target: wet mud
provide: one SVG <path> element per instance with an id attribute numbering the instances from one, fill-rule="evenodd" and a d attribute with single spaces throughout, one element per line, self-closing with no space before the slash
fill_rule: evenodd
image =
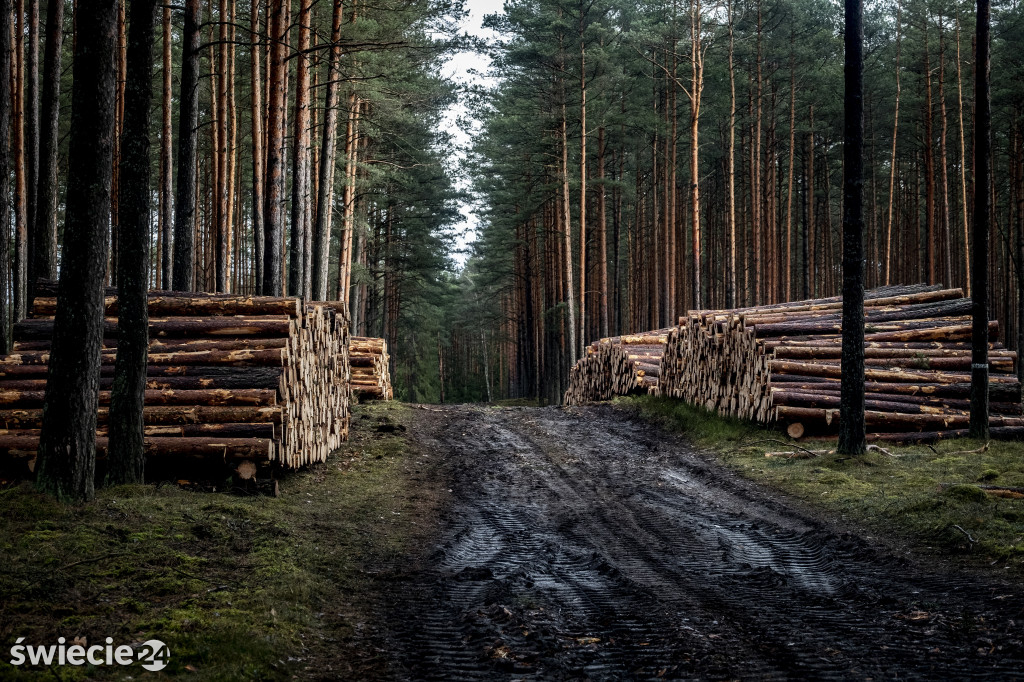
<path id="1" fill-rule="evenodd" d="M 1019 585 L 927 564 L 810 517 L 781 498 L 731 474 L 675 437 L 607 406 L 576 409 L 453 407 L 419 409 L 409 436 L 420 457 L 438 471 L 438 483 L 452 489 L 436 540 L 385 594 L 385 634 L 389 674 L 397 679 L 438 680 L 566 679 L 1024 679 L 1024 592 Z"/>

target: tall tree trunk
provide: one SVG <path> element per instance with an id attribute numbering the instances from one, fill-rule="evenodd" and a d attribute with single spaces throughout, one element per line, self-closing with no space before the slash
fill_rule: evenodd
<path id="1" fill-rule="evenodd" d="M 257 294 L 262 293 L 264 257 L 264 162 L 265 143 L 264 126 L 263 85 L 261 75 L 261 58 L 262 46 L 258 41 L 260 24 L 259 17 L 260 0 L 251 0 L 250 28 L 252 40 L 250 47 L 251 89 L 251 105 L 252 187 L 252 227 L 254 252 L 254 289 Z"/>
<path id="2" fill-rule="evenodd" d="M 335 162 L 337 143 L 337 133 L 341 49 L 340 45 L 343 8 L 342 0 L 334 0 L 332 16 L 331 46 L 328 72 L 325 87 L 325 109 L 322 133 L 320 159 L 312 253 L 313 266 L 312 281 L 312 295 L 317 300 L 327 300 L 330 243 L 333 207 Z"/>
<path id="3" fill-rule="evenodd" d="M 845 0 L 844 130 L 843 153 L 844 182 L 843 201 L 843 313 L 841 401 L 838 452 L 851 455 L 861 455 L 866 449 L 865 433 L 864 294 L 863 278 L 864 264 L 863 177 L 863 54 L 862 0 Z"/>
<path id="4" fill-rule="evenodd" d="M 159 222 L 161 231 L 160 240 L 162 246 L 160 267 L 161 273 L 160 282 L 164 288 L 171 288 L 173 264 L 172 244 L 173 216 L 172 185 L 173 179 L 172 137 L 172 55 L 171 10 L 168 6 L 162 10 L 162 65 L 163 69 L 160 164 L 160 215 Z"/>
<path id="5" fill-rule="evenodd" d="M 211 94 L 215 116 L 214 125 L 211 129 L 215 143 L 213 151 L 214 159 L 214 192 L 215 284 L 215 291 L 222 293 L 227 291 L 230 247 L 228 213 L 227 207 L 230 200 L 228 184 L 228 114 L 227 110 L 228 88 L 228 23 L 230 19 L 228 9 L 228 0 L 219 0 L 218 41 L 216 52 L 211 44 L 211 71 L 215 72 L 215 79 L 211 86 Z M 210 2 L 210 16 L 213 21 L 213 6 Z M 211 25 L 211 43 L 214 29 Z"/>
<path id="6" fill-rule="evenodd" d="M 989 418 L 988 315 L 989 277 L 988 260 L 991 199 L 990 151 L 991 147 L 990 58 L 990 0 L 977 0 L 975 88 L 976 111 L 975 116 L 974 161 L 975 172 L 972 256 L 972 314 L 973 318 L 970 434 L 972 438 L 989 439 Z"/>
<path id="7" fill-rule="evenodd" d="M 564 250 L 564 264 L 566 280 L 566 285 L 564 289 L 566 297 L 569 359 L 570 367 L 575 364 L 577 357 L 575 305 L 574 295 L 571 220 L 571 215 L 569 187 L 568 148 L 567 115 L 564 88 L 564 82 L 560 81 L 562 86 L 561 129 L 561 163 L 563 214 Z"/>
<path id="8" fill-rule="evenodd" d="M 143 481 L 145 465 L 143 407 L 146 385 L 148 345 L 148 306 L 150 183 L 150 130 L 155 22 L 160 0 L 130 0 L 129 31 L 126 60 L 125 117 L 123 122 L 119 176 L 121 252 L 118 276 L 118 339 L 110 408 L 108 467 L 105 480 L 108 484 L 139 483 Z"/>
<path id="9" fill-rule="evenodd" d="M 11 214 L 11 198 L 8 188 L 11 166 L 10 132 L 13 94 L 11 53 L 13 32 L 13 0 L 0 0 L 0 176 L 3 180 L 2 189 L 0 193 L 0 225 L 5 226 L 0 231 L 0 352 L 7 354 L 10 349 L 10 312 L 8 290 L 10 255 L 9 229 Z"/>
<path id="10" fill-rule="evenodd" d="M 268 104 L 264 221 L 264 265 L 262 295 L 282 296 L 283 200 L 284 196 L 283 151 L 285 134 L 286 66 L 287 30 L 286 5 L 284 0 L 271 0 L 269 10 L 271 14 L 270 45 L 270 55 L 268 75 Z"/>
<path id="11" fill-rule="evenodd" d="M 77 40 L 74 59 L 71 126 L 64 234 L 65 256 L 61 269 L 38 453 L 37 482 L 40 488 L 63 499 L 86 500 L 94 496 L 95 445 L 99 382 L 100 349 L 103 335 L 104 296 L 103 289 L 109 247 L 108 240 L 115 109 L 117 0 L 78 0 L 77 30 L 89 40 Z"/>
<path id="12" fill-rule="evenodd" d="M 933 121 L 932 82 L 928 35 L 928 17 L 926 12 L 924 34 L 924 68 L 925 90 L 924 110 L 922 114 L 924 123 L 924 142 L 923 146 L 924 160 L 925 184 L 926 257 L 928 283 L 938 282 L 938 260 L 937 256 L 938 238 L 936 233 L 934 160 L 933 139 Z"/>
<path id="13" fill-rule="evenodd" d="M 296 59 L 296 83 L 293 148 L 292 153 L 292 191 L 290 237 L 289 294 L 301 296 L 306 295 L 303 284 L 306 279 L 305 265 L 309 248 L 308 237 L 309 233 L 307 208 L 309 204 L 309 149 L 310 145 L 309 126 L 310 122 L 309 99 L 309 66 L 307 53 L 310 45 L 310 0 L 300 0 L 298 20 L 298 51 Z"/>
<path id="14" fill-rule="evenodd" d="M 587 143 L 586 112 L 587 97 L 586 80 L 586 56 L 585 43 L 583 38 L 584 26 L 584 19 L 583 2 L 580 6 L 579 28 L 580 48 L 580 95 L 581 99 L 580 108 L 581 131 L 580 136 L 580 168 L 579 251 L 579 289 L 580 293 L 579 310 L 579 352 L 583 353 L 585 348 L 587 327 L 586 291 L 587 254 L 586 243 L 587 226 L 586 219 L 587 169 L 586 165 L 587 159 L 586 151 Z"/>
<path id="15" fill-rule="evenodd" d="M 726 305 L 729 309 L 737 306 L 737 236 L 736 213 L 735 184 L 736 179 L 735 166 L 736 97 L 735 80 L 734 49 L 734 2 L 729 0 L 727 7 L 729 46 L 728 54 L 730 95 L 729 139 L 727 167 L 728 179 L 728 216 L 729 250 L 726 275 L 727 281 Z"/>
<path id="16" fill-rule="evenodd" d="M 966 169 L 967 163 L 965 148 L 964 111 L 961 63 L 959 10 L 957 10 L 956 20 L 957 66 L 958 105 L 960 148 L 960 167 L 963 243 L 966 291 L 969 297 L 971 294 L 971 255 L 969 237 Z"/>
<path id="17" fill-rule="evenodd" d="M 606 192 L 605 162 L 606 150 L 604 126 L 599 126 L 598 131 L 598 178 L 599 182 L 598 197 L 599 262 L 598 267 L 599 285 L 600 289 L 599 296 L 600 335 L 607 338 L 610 334 L 609 323 L 612 302 L 608 290 L 608 266 Z"/>
<path id="18" fill-rule="evenodd" d="M 26 169 L 25 150 L 25 113 L 24 109 L 25 69 L 24 59 L 25 9 L 24 0 L 15 0 L 15 19 L 13 91 L 13 120 L 11 133 L 14 159 L 14 270 L 12 274 L 13 286 L 13 314 L 16 321 L 27 316 L 28 278 L 28 246 Z"/>
<path id="19" fill-rule="evenodd" d="M 786 214 L 785 279 L 785 301 L 793 300 L 793 282 L 792 271 L 793 267 L 792 248 L 793 244 L 792 229 L 793 222 L 792 217 L 794 180 L 793 176 L 794 170 L 795 146 L 796 139 L 795 131 L 795 33 L 791 25 L 790 38 L 790 132 L 788 170 L 787 175 L 788 181 Z"/>
<path id="20" fill-rule="evenodd" d="M 353 238 L 355 230 L 356 184 L 359 141 L 358 132 L 358 124 L 360 115 L 361 101 L 353 92 L 349 96 L 350 109 L 346 138 L 346 178 L 344 228 L 340 246 L 339 269 L 339 300 L 348 306 L 350 299 L 350 294 Z M 392 211 L 388 210 L 389 227 L 392 220 Z"/>
<path id="21" fill-rule="evenodd" d="M 36 278 L 40 276 L 40 272 L 37 268 L 38 251 L 45 249 L 46 231 L 39 229 L 37 222 L 37 203 L 40 162 L 39 22 L 39 0 L 28 0 L 28 40 L 26 48 L 26 96 L 25 129 L 26 151 L 26 184 L 27 222 L 29 229 L 28 258 L 27 262 L 28 276 L 28 295 L 30 299 L 34 292 Z"/>
<path id="22" fill-rule="evenodd" d="M 40 142 L 40 160 L 34 229 L 37 235 L 36 258 L 36 276 L 55 279 L 57 274 L 57 213 L 58 165 L 61 64 L 61 57 L 63 46 L 64 0 L 49 0 L 47 10 L 43 81 L 42 86 L 41 119 L 43 123 Z"/>
<path id="23" fill-rule="evenodd" d="M 695 307 L 699 309 L 703 307 L 703 300 L 701 270 L 701 259 L 702 239 L 700 219 L 699 160 L 699 128 L 704 76 L 703 50 L 701 42 L 702 23 L 700 4 L 700 0 L 691 0 L 691 81 L 690 100 L 691 108 L 690 131 L 690 166 L 692 249 L 693 256 L 692 271 L 693 298 Z"/>
<path id="24" fill-rule="evenodd" d="M 178 145 L 178 166 L 175 203 L 174 242 L 174 260 L 172 276 L 172 289 L 180 291 L 192 291 L 195 286 L 194 266 L 195 262 L 195 250 L 197 181 L 196 158 L 198 135 L 198 77 L 200 50 L 200 19 L 199 0 L 185 0 L 184 44 L 182 57 Z"/>
<path id="25" fill-rule="evenodd" d="M 942 195 L 942 209 L 941 214 L 943 237 L 945 243 L 944 256 L 944 281 L 947 286 L 952 286 L 953 280 L 952 251 L 953 247 L 950 215 L 947 151 L 947 142 L 948 122 L 944 83 L 945 71 L 945 52 L 944 23 L 940 14 L 939 50 L 938 93 L 940 117 L 940 129 L 939 148 Z"/>
<path id="26" fill-rule="evenodd" d="M 899 116 L 899 108 L 901 89 L 900 79 L 901 35 L 901 5 L 898 1 L 897 5 L 896 28 L 895 98 L 893 130 L 891 148 L 889 190 L 887 212 L 885 260 L 884 267 L 884 284 L 887 286 L 891 284 L 892 249 L 893 228 L 896 168 L 896 153 Z"/>

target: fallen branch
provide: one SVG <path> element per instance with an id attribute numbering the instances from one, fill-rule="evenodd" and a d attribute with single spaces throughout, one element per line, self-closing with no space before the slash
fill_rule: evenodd
<path id="1" fill-rule="evenodd" d="M 965 530 L 960 526 L 954 523 L 953 527 L 963 533 L 967 538 L 971 544 L 975 544 L 977 541 Z"/>
<path id="2" fill-rule="evenodd" d="M 948 452 L 940 452 L 934 447 L 930 445 L 926 446 L 937 455 L 949 455 L 972 454 L 980 454 L 988 451 L 990 443 L 986 442 L 984 446 L 975 450 L 968 450 Z"/>

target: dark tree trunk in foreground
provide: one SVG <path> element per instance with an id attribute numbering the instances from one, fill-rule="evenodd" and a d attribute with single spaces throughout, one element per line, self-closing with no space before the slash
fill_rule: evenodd
<path id="1" fill-rule="evenodd" d="M 4 56 L 0 60 L 0 179 L 3 179 L 0 189 L 0 225 L 9 226 L 11 215 L 11 203 L 7 180 L 10 176 L 11 167 L 10 148 L 10 125 L 12 96 L 11 81 L 11 61 L 5 56 L 10 54 L 11 49 L 12 17 L 12 0 L 0 0 L 0 55 Z M 7 353 L 10 349 L 8 288 L 10 253 L 10 246 L 7 229 L 0 229 L 0 352 Z"/>
<path id="2" fill-rule="evenodd" d="M 991 124 L 989 73 L 990 0 L 978 0 L 977 6 L 976 99 L 974 154 L 975 181 L 974 188 L 974 216 L 973 220 L 971 285 L 973 325 L 970 437 L 985 439 L 989 438 L 988 357 L 988 246 L 991 205 L 990 150 L 991 140 L 990 132 Z"/>
<path id="3" fill-rule="evenodd" d="M 36 237 L 35 266 L 35 276 L 55 279 L 57 274 L 56 252 L 57 248 L 56 210 L 58 179 L 58 166 L 61 60 L 63 45 L 64 0 L 49 0 L 46 23 L 46 37 L 42 91 L 42 124 L 40 144 L 40 159 L 38 189 L 36 197 L 36 217 L 34 227 Z"/>
<path id="4" fill-rule="evenodd" d="M 194 289 L 194 263 L 196 172 L 196 150 L 198 134 L 198 79 L 200 40 L 200 21 L 199 0 L 185 0 L 184 43 L 182 60 L 178 144 L 177 179 L 175 205 L 174 244 L 174 260 L 172 276 L 172 289 L 180 291 L 190 291 Z"/>
<path id="5" fill-rule="evenodd" d="M 127 76 L 125 90 L 125 113 L 121 137 L 121 154 L 119 176 L 121 257 L 118 262 L 118 341 L 110 408 L 108 466 L 106 482 L 111 484 L 143 482 L 145 464 L 143 410 L 147 371 L 148 337 L 148 306 L 150 183 L 149 139 L 153 67 L 153 46 L 158 0 L 132 0 L 129 9 L 129 31 L 127 47 Z"/>
<path id="6" fill-rule="evenodd" d="M 66 256 L 61 269 L 38 456 L 37 481 L 40 488 L 63 499 L 86 500 L 94 495 L 95 445 L 99 382 L 100 349 L 103 331 L 103 298 L 108 249 L 115 101 L 117 0 L 78 0 L 77 30 L 89 40 L 78 40 L 75 48 L 64 242 Z"/>
<path id="7" fill-rule="evenodd" d="M 865 430 L 864 293 L 863 281 L 864 265 L 864 224 L 862 212 L 863 172 L 863 61 L 862 50 L 863 36 L 861 0 L 845 0 L 845 87 L 843 239 L 843 323 L 840 427 L 838 449 L 843 454 L 862 454 L 866 449 Z"/>

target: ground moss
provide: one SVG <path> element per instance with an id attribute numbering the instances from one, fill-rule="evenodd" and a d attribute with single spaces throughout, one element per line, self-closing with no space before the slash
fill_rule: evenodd
<path id="1" fill-rule="evenodd" d="M 616 400 L 619 407 L 680 433 L 744 476 L 772 486 L 841 520 L 864 526 L 882 535 L 916 542 L 919 546 L 1024 576 L 1024 500 L 998 497 L 986 493 L 976 483 L 990 481 L 1009 488 L 1024 488 L 1024 444 L 1017 442 L 979 442 L 967 439 L 944 442 L 934 446 L 888 447 L 886 453 L 874 450 L 859 458 L 834 455 L 835 442 L 793 441 L 782 433 L 765 429 L 738 420 L 722 418 L 674 399 L 643 396 Z M 795 452 L 798 457 L 765 457 L 768 452 Z M 817 452 L 812 457 L 799 448 Z"/>
<path id="2" fill-rule="evenodd" d="M 33 644 L 54 644 L 59 636 L 97 642 L 108 636 L 121 644 L 161 638 L 171 648 L 171 664 L 155 678 L 188 674 L 192 680 L 267 680 L 322 676 L 339 659 L 339 642 L 351 637 L 356 623 L 366 621 L 376 587 L 368 575 L 384 558 L 401 556 L 420 529 L 410 523 L 430 501 L 411 488 L 403 469 L 407 458 L 403 433 L 410 410 L 395 403 L 358 407 L 353 440 L 327 463 L 281 479 L 279 499 L 187 491 L 170 484 L 123 486 L 100 490 L 93 503 L 77 506 L 59 504 L 26 483 L 0 490 L 0 644 L 0 679 L 30 679 L 41 671 L 10 667 L 8 650 L 18 636 Z M 145 672 L 137 667 L 59 668 L 59 679 L 124 679 Z"/>

